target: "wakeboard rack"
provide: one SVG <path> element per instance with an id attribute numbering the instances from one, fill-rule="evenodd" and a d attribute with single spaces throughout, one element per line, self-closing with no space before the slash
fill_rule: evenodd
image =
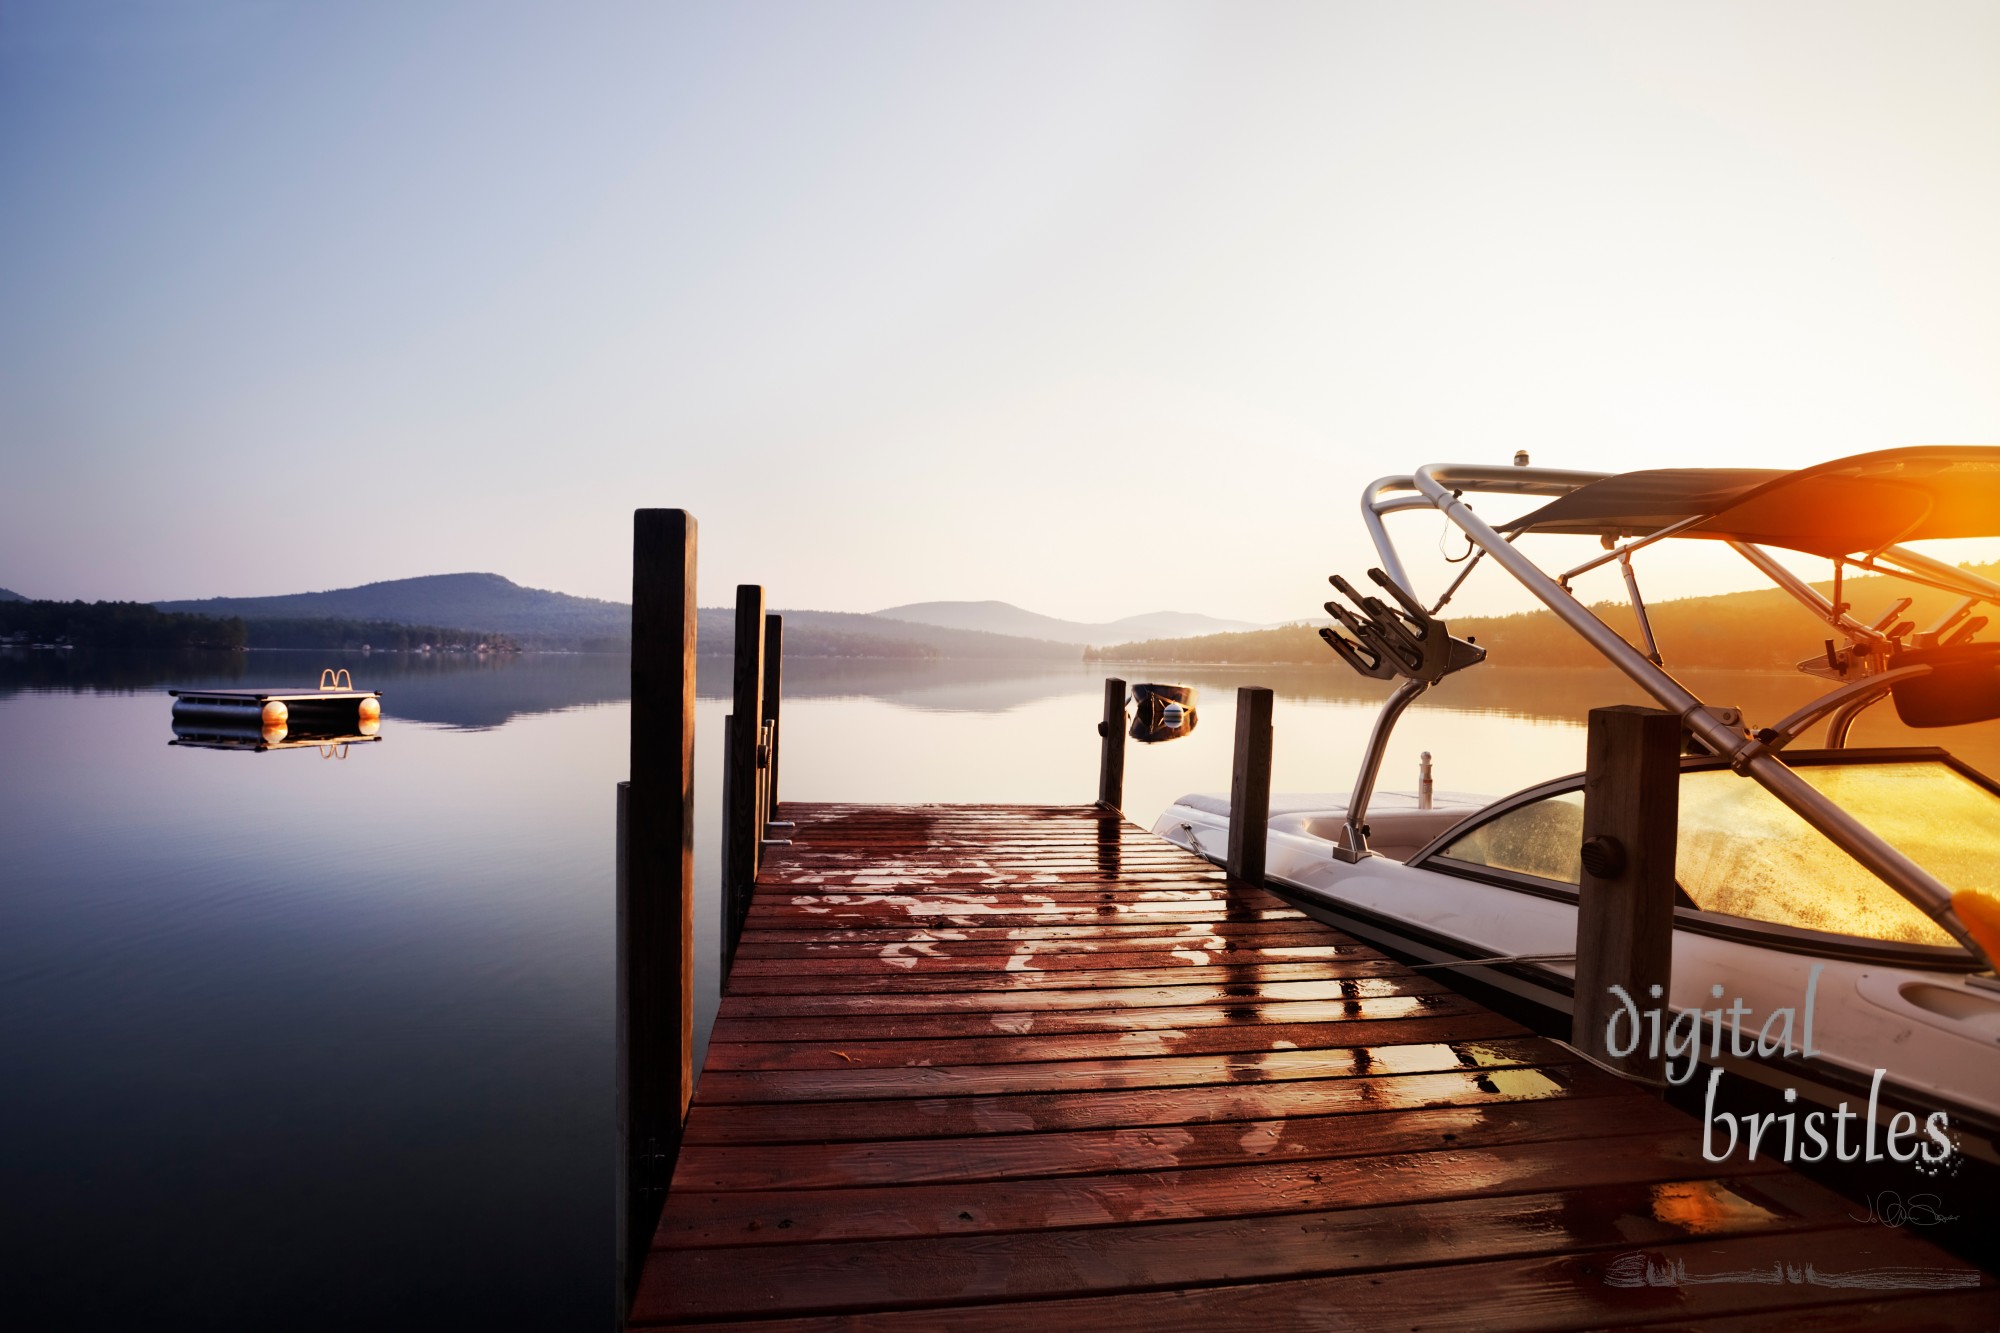
<path id="1" fill-rule="evenodd" d="M 1398 677 L 1433 685 L 1447 675 L 1485 660 L 1486 652 L 1474 642 L 1451 636 L 1444 622 L 1436 619 L 1379 568 L 1370 568 L 1369 577 L 1400 604 L 1395 607 L 1374 596 L 1361 593 L 1339 575 L 1330 576 L 1329 581 L 1357 610 L 1330 599 L 1324 608 L 1347 631 L 1345 635 L 1331 627 L 1320 628 L 1319 634 L 1343 661 L 1363 676 L 1385 680 Z"/>

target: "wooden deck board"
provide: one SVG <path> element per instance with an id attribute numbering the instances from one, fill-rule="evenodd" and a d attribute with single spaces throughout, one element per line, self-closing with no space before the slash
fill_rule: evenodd
<path id="1" fill-rule="evenodd" d="M 837 1034 L 838 1047 L 824 1040 L 709 1042 L 707 1070 L 791 1070 L 990 1065 L 1037 1062 L 1099 1060 L 1170 1053 L 1183 1055 L 1384 1046 L 1522 1035 L 1523 1029 L 1513 1021 L 1483 1010 L 1376 1020 L 1348 1019 L 1337 1026 L 1331 1023 L 1245 1024 L 1149 1032 L 1144 1028 L 1068 1034 L 1040 1030 L 1027 1036 L 941 1037 L 918 1041 Z"/>
<path id="2" fill-rule="evenodd" d="M 1480 1073 L 1458 1071 L 1415 1077 L 1130 1090 L 1090 1090 L 1050 1094 L 938 1098 L 861 1102 L 694 1105 L 683 1140 L 689 1143 L 758 1143 L 964 1136 L 1096 1128 L 1135 1129 L 1216 1121 L 1261 1122 L 1272 1118 L 1401 1107 L 1490 1104 L 1566 1096 L 1587 1076 L 1580 1066 Z"/>
<path id="3" fill-rule="evenodd" d="M 1907 1235 L 1852 1220 L 1848 1203 L 1771 1162 L 1705 1162 L 1697 1123 L 1450 990 L 1131 826 L 1088 807 L 786 805 L 794 844 L 768 856 L 715 1026 L 669 1194 L 632 1313 L 634 1325 L 754 1320 L 763 1328 L 1083 1328 L 1551 1328 L 1631 1325 L 1990 1328 L 2000 1321 L 1992 1280 Z M 1889 1291 L 1801 1282 L 1645 1282 L 1677 1261 L 1687 1273 L 1907 1267 L 1979 1281 L 1977 1290 Z"/>

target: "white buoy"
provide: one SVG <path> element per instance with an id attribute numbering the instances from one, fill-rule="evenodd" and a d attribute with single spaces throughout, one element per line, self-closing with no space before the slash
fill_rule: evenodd
<path id="1" fill-rule="evenodd" d="M 285 702 L 273 699 L 265 702 L 262 707 L 261 716 L 262 723 L 266 726 L 278 726 L 288 722 L 289 712 Z"/>

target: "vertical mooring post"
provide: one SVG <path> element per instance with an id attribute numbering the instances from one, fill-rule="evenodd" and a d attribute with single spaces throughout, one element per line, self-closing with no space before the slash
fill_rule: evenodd
<path id="1" fill-rule="evenodd" d="M 1231 789 L 1230 818 L 1226 871 L 1231 879 L 1260 885 L 1264 879 L 1271 784 L 1273 691 L 1265 687 L 1245 686 L 1238 689 Z"/>
<path id="2" fill-rule="evenodd" d="M 614 863 L 615 930 L 615 1147 L 617 1155 L 615 1178 L 615 1263 L 620 1330 L 624 1327 L 623 1317 L 635 1294 L 646 1251 L 635 1244 L 635 1237 L 648 1234 L 642 1218 L 650 1184 L 648 1166 L 634 1131 L 632 1083 L 634 1069 L 645 1057 L 635 1060 L 633 1018 L 634 961 L 632 948 L 631 805 L 629 780 L 616 784 Z"/>
<path id="3" fill-rule="evenodd" d="M 617 962 L 618 1276 L 622 1307 L 633 1291 L 664 1199 L 693 1085 L 693 774 L 697 632 L 695 519 L 683 510 L 647 509 L 635 511 L 634 534 L 629 781 L 618 785 L 616 874 Z"/>
<path id="4" fill-rule="evenodd" d="M 729 738 L 730 758 L 725 822 L 728 857 L 725 928 L 725 954 L 732 956 L 758 873 L 764 818 L 760 796 L 762 769 L 760 759 L 763 712 L 765 593 L 760 585 L 738 585 L 734 622 L 733 709 Z"/>
<path id="5" fill-rule="evenodd" d="M 1107 678 L 1104 685 L 1103 708 L 1099 729 L 1101 740 L 1100 778 L 1098 804 L 1111 811 L 1122 810 L 1126 736 L 1125 704 L 1127 684 L 1123 679 Z"/>
<path id="6" fill-rule="evenodd" d="M 775 613 L 766 613 L 765 620 L 763 699 L 763 717 L 769 725 L 770 736 L 767 775 L 768 818 L 776 816 L 779 799 L 779 760 L 782 687 L 783 617 Z"/>
<path id="7" fill-rule="evenodd" d="M 734 821 L 732 809 L 736 787 L 737 745 L 735 735 L 735 716 L 727 713 L 723 720 L 723 746 L 722 769 L 723 814 L 719 854 L 721 883 L 719 928 L 718 933 L 720 966 L 719 977 L 726 983 L 734 953 L 736 934 L 734 927 L 736 898 L 734 857 L 737 853 L 737 841 L 733 835 Z"/>
<path id="8" fill-rule="evenodd" d="M 1660 1079 L 1663 1061 L 1651 1053 L 1635 1014 L 1666 1004 L 1670 985 L 1676 880 L 1675 871 L 1682 724 L 1678 715 L 1657 709 L 1623 705 L 1594 709 L 1589 713 L 1572 1036 L 1577 1048 L 1615 1068 L 1643 1078 Z M 1630 1011 L 1612 988 L 1630 997 Z"/>

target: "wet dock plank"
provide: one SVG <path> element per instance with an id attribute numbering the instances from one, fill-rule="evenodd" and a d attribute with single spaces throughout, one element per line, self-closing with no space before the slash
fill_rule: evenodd
<path id="1" fill-rule="evenodd" d="M 968 1328 L 1547 1328 L 1655 1325 L 1986 1328 L 2000 1322 L 1992 1280 L 1909 1235 L 1852 1220 L 1852 1205 L 1770 1161 L 1706 1163 L 1695 1121 L 1400 964 L 1131 826 L 1092 808 L 786 805 L 795 843 L 767 858 L 696 1091 L 673 1183 L 632 1312 L 632 1324 Z M 1921 1270 L 1941 1291 L 1823 1280 L 1879 1270 Z"/>

